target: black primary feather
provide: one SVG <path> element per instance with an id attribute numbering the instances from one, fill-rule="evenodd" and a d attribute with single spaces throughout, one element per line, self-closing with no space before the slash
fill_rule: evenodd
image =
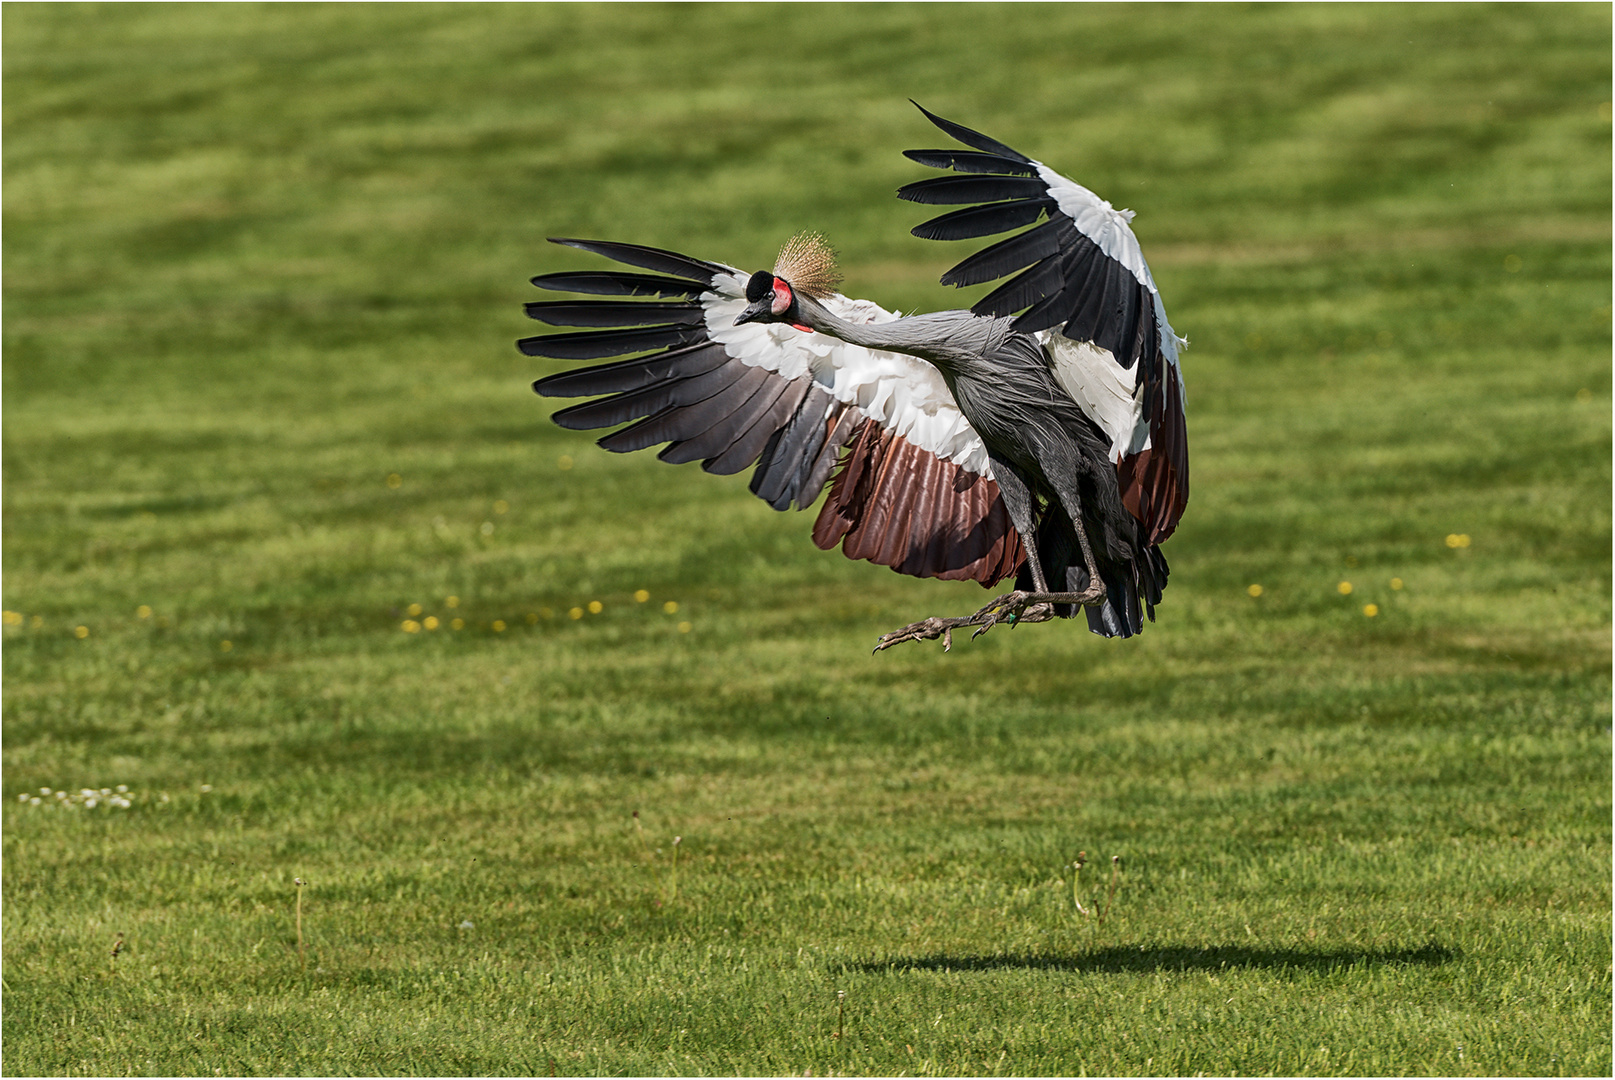
<path id="1" fill-rule="evenodd" d="M 941 284 L 963 287 L 997 279 L 1017 271 L 1031 264 L 1060 252 L 1059 232 L 1051 221 L 1035 228 L 995 243 L 958 263 L 941 278 Z"/>
<path id="2" fill-rule="evenodd" d="M 598 327 L 640 326 L 666 323 L 688 325 L 704 320 L 704 311 L 697 302 L 672 303 L 599 301 L 535 301 L 524 304 L 524 310 L 528 317 L 552 325 Z"/>
<path id="3" fill-rule="evenodd" d="M 1020 163 L 1031 164 L 1031 159 L 1001 143 L 974 130 L 937 116 L 910 99 L 913 104 L 936 126 L 960 142 L 986 153 L 1004 157 Z"/>
<path id="4" fill-rule="evenodd" d="M 717 394 L 669 415 L 669 419 L 677 419 L 679 434 L 673 436 L 674 441 L 658 455 L 659 459 L 674 464 L 700 460 L 720 452 L 748 427 L 753 418 L 746 407 L 763 389 L 771 374 L 766 369 L 747 367 L 744 373 Z"/>
<path id="5" fill-rule="evenodd" d="M 998 155 L 978 152 L 942 149 L 904 150 L 903 155 L 916 162 L 929 167 L 972 173 L 1001 173 L 1020 176 L 1036 176 L 1036 167 L 1028 163 L 1023 163 Z"/>
<path id="6" fill-rule="evenodd" d="M 1012 199 L 1047 197 L 1047 186 L 1041 178 L 980 175 L 947 175 L 914 182 L 900 188 L 897 193 L 899 198 L 919 203 L 943 205 L 990 202 Z"/>
<path id="7" fill-rule="evenodd" d="M 654 415 L 668 408 L 689 406 L 720 393 L 735 381 L 735 372 L 722 367 L 686 378 L 660 382 L 635 391 L 599 399 L 557 411 L 551 419 L 560 426 L 578 430 L 612 426 L 642 417 Z"/>
<path id="8" fill-rule="evenodd" d="M 1006 231 L 1035 223 L 1044 213 L 1052 213 L 1057 205 L 1050 197 L 1041 199 L 1001 202 L 966 208 L 941 215 L 913 228 L 910 234 L 922 238 L 936 240 L 969 239 Z"/>
<path id="9" fill-rule="evenodd" d="M 973 314 L 1008 316 L 1059 290 L 1063 280 L 1059 257 L 1051 257 L 1043 260 L 998 287 L 971 308 Z"/>
<path id="10" fill-rule="evenodd" d="M 620 393 L 640 389 L 670 378 L 686 378 L 709 371 L 730 359 L 726 351 L 715 343 L 703 342 L 648 357 L 625 360 L 610 364 L 564 372 L 533 382 L 533 390 L 542 397 L 578 397 Z"/>
<path id="11" fill-rule="evenodd" d="M 594 241 L 566 238 L 550 238 L 550 242 L 591 252 L 631 265 L 661 273 L 702 281 L 711 285 L 717 276 L 736 272 L 733 268 L 697 259 L 674 252 L 640 245 L 605 241 Z"/>
<path id="12" fill-rule="evenodd" d="M 600 295 L 631 295 L 665 297 L 681 296 L 696 297 L 711 287 L 706 283 L 673 277 L 612 271 L 580 271 L 543 274 L 530 279 L 532 285 L 548 290 Z"/>
<path id="13" fill-rule="evenodd" d="M 560 359 L 593 359 L 692 343 L 706 339 L 706 329 L 703 323 L 690 326 L 655 327 L 645 329 L 568 333 L 523 338 L 516 343 L 523 354 Z"/>

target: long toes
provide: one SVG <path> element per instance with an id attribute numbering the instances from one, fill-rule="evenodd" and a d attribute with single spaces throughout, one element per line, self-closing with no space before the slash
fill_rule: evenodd
<path id="1" fill-rule="evenodd" d="M 880 638 L 874 651 L 878 652 L 903 642 L 925 640 L 939 637 L 949 630 L 950 624 L 944 620 L 934 617 L 923 621 L 911 624 L 900 629 L 886 634 Z"/>

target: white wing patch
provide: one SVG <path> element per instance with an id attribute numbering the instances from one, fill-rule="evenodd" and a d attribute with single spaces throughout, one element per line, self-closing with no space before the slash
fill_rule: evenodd
<path id="1" fill-rule="evenodd" d="M 1128 210 L 1118 210 L 1090 190 L 1034 160 L 1034 165 L 1060 210 L 1072 219 L 1079 231 L 1095 242 L 1103 253 L 1126 267 L 1152 293 L 1158 293 L 1137 240 L 1129 226 L 1135 212 Z"/>
<path id="2" fill-rule="evenodd" d="M 1095 243 L 1103 253 L 1126 267 L 1152 294 L 1160 351 L 1166 362 L 1180 371 L 1179 351 L 1188 341 L 1177 336 L 1168 322 L 1162 301 L 1130 223 L 1135 215 L 1132 210 L 1118 210 L 1090 190 L 1034 160 L 1034 165 L 1060 210 L 1072 219 L 1079 231 Z M 1180 377 L 1178 381 L 1181 398 L 1183 381 Z"/>
<path id="3" fill-rule="evenodd" d="M 1143 412 L 1142 392 L 1135 386 L 1137 372 L 1121 368 L 1110 351 L 1089 342 L 1075 342 L 1054 329 L 1039 335 L 1051 360 L 1051 369 L 1056 380 L 1086 414 L 1097 423 L 1111 440 L 1110 456 L 1113 461 L 1139 452 L 1150 445 L 1149 423 Z"/>
<path id="4" fill-rule="evenodd" d="M 774 371 L 789 379 L 810 377 L 840 402 L 854 404 L 869 417 L 916 446 L 991 480 L 993 476 L 985 445 L 958 408 L 939 371 L 923 360 L 900 353 L 865 348 L 819 333 L 803 332 L 785 324 L 733 324 L 745 307 L 745 278 L 738 275 L 716 278 L 713 291 L 702 295 L 708 336 L 740 362 Z M 836 294 L 821 301 L 832 313 L 847 321 L 864 324 L 890 321 L 900 317 L 869 301 L 852 299 Z"/>

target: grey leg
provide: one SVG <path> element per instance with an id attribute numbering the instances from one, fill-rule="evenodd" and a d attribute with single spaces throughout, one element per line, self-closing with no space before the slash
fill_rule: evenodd
<path id="1" fill-rule="evenodd" d="M 999 596 L 971 616 L 951 618 L 930 618 L 882 636 L 874 651 L 878 652 L 902 642 L 942 638 L 945 652 L 951 649 L 951 634 L 956 629 L 974 627 L 972 637 L 976 637 L 1003 621 L 1013 625 L 1045 621 L 1054 618 L 1054 603 L 1092 604 L 1102 601 L 1104 593 L 1078 514 L 1072 514 L 1090 577 L 1090 587 L 1080 593 L 1050 592 L 1036 550 L 1036 534 L 1032 492 L 1025 480 L 1009 463 L 993 458 L 994 473 L 1008 512 L 1025 548 L 1034 584 L 1032 593 L 1018 590 Z"/>

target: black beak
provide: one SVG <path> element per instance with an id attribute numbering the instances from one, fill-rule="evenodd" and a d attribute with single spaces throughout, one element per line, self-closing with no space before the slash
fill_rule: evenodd
<path id="1" fill-rule="evenodd" d="M 759 320 L 766 316 L 771 314 L 773 296 L 770 294 L 750 304 L 736 319 L 734 325 L 739 325 Z"/>

